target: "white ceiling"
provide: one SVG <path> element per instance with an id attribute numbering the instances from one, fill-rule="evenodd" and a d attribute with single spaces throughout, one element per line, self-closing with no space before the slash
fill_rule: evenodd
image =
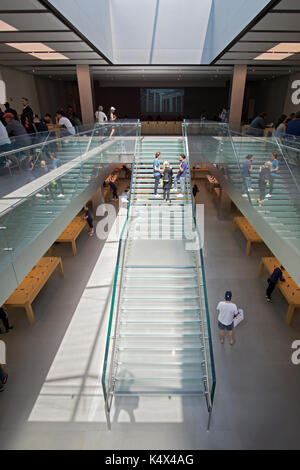
<path id="1" fill-rule="evenodd" d="M 300 70 L 300 54 L 296 54 L 282 61 L 255 61 L 254 57 L 281 42 L 300 42 L 300 0 L 284 0 L 271 2 L 273 7 L 246 27 L 243 31 L 220 55 L 214 63 L 214 67 L 181 65 L 159 66 L 130 66 L 130 60 L 123 66 L 110 65 L 109 61 L 103 58 L 103 51 L 97 49 L 93 43 L 62 15 L 55 10 L 44 7 L 50 3 L 42 0 L 0 0 L 0 19 L 19 29 L 19 31 L 0 32 L 0 65 L 12 66 L 20 70 L 45 76 L 76 79 L 76 64 L 89 64 L 95 78 L 107 83 L 114 81 L 147 80 L 158 81 L 167 80 L 180 81 L 184 78 L 192 82 L 207 80 L 224 80 L 231 77 L 233 64 L 248 64 L 249 77 L 255 79 L 262 77 L 267 78 Z M 147 46 L 141 40 L 143 22 L 128 23 L 126 31 L 132 30 L 132 35 L 122 42 L 115 35 L 114 46 L 119 55 L 119 60 L 124 52 L 136 44 L 133 54 L 146 54 L 149 60 L 149 41 L 158 46 L 152 55 L 152 62 L 155 62 L 158 50 L 160 58 L 169 56 L 174 63 L 178 62 L 179 52 L 183 54 L 188 62 L 197 56 L 197 62 L 201 54 L 201 34 L 196 32 L 199 22 L 199 15 L 194 15 L 195 23 L 184 23 L 184 27 L 176 23 L 168 2 L 169 10 L 160 9 L 162 17 L 157 17 L 159 27 L 156 32 L 153 43 L 153 35 L 150 30 Z M 7 42 L 41 42 L 66 56 L 69 60 L 40 60 L 28 54 L 6 45 Z M 119 8 L 123 5 L 125 15 L 127 0 L 106 0 Z M 163 16 L 165 21 L 173 24 L 172 30 L 177 40 L 172 41 L 169 28 L 164 27 Z M 189 51 L 182 46 L 183 35 L 189 46 Z M 183 20 L 186 2 L 182 2 L 181 16 Z M 112 23 L 114 28 L 121 28 L 121 23 Z M 138 16 L 146 18 L 145 11 L 141 11 Z M 140 5 L 144 4 L 149 0 L 140 0 Z M 168 48 L 164 49 L 161 44 L 167 44 Z M 83 0 L 76 0 L 78 6 Z M 168 3 L 159 1 L 165 7 Z M 188 0 L 196 3 L 200 0 Z M 62 4 L 67 0 L 59 0 Z M 170 38 L 168 46 L 168 30 Z M 161 34 L 165 34 L 164 41 Z"/>
<path id="2" fill-rule="evenodd" d="M 30 66 L 30 71 L 50 65 L 53 67 L 58 66 L 82 64 L 96 65 L 107 64 L 98 50 L 83 37 L 71 28 L 65 22 L 50 11 L 40 2 L 36 0 L 0 0 L 0 19 L 10 25 L 15 27 L 18 31 L 0 32 L 0 65 L 12 66 L 21 69 L 25 67 Z M 40 42 L 45 44 L 67 57 L 67 60 L 41 60 L 5 44 L 13 42 Z"/>
<path id="3" fill-rule="evenodd" d="M 300 54 L 295 54 L 281 61 L 260 61 L 254 60 L 261 52 L 265 52 L 280 42 L 300 42 L 300 0 L 278 0 L 272 2 L 271 8 L 265 13 L 263 17 L 258 19 L 254 24 L 250 24 L 246 29 L 230 46 L 225 49 L 218 59 L 213 63 L 218 65 L 235 64 L 244 64 L 258 66 L 266 65 L 271 66 L 295 66 L 300 65 Z"/>

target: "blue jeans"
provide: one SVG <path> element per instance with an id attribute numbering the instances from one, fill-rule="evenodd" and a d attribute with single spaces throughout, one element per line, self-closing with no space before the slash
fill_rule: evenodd
<path id="1" fill-rule="evenodd" d="M 155 183 L 154 190 L 154 195 L 158 194 L 157 193 L 158 188 L 161 176 L 160 172 L 159 174 L 155 175 L 157 174 L 154 174 Z"/>
<path id="2" fill-rule="evenodd" d="M 176 177 L 174 183 L 174 187 L 177 192 L 178 180 L 180 181 L 180 190 L 181 194 L 184 194 L 185 192 L 185 181 L 186 177 L 185 176 L 183 177 Z"/>
<path id="3" fill-rule="evenodd" d="M 247 176 L 249 177 L 244 177 L 244 191 L 245 193 L 248 192 L 251 187 L 251 182 L 252 184 L 251 177 L 252 176 Z"/>

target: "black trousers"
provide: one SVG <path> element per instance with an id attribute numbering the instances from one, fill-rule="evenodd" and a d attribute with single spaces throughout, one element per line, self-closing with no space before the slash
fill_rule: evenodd
<path id="1" fill-rule="evenodd" d="M 163 190 L 163 199 L 168 200 L 170 199 L 170 187 L 164 187 Z"/>
<path id="2" fill-rule="evenodd" d="M 272 194 L 274 185 L 274 178 L 272 174 L 271 175 L 269 181 L 269 194 Z"/>
<path id="3" fill-rule="evenodd" d="M 259 181 L 259 190 L 260 200 L 264 200 L 266 192 L 266 181 Z"/>
<path id="4" fill-rule="evenodd" d="M 9 331 L 9 323 L 7 315 L 5 311 L 1 306 L 0 309 L 0 318 L 3 324 L 5 329 L 7 330 L 5 331 Z"/>
<path id="5" fill-rule="evenodd" d="M 269 299 L 271 299 L 271 295 L 275 288 L 276 284 L 276 283 L 273 282 L 268 280 L 268 286 L 266 290 L 266 294 Z"/>

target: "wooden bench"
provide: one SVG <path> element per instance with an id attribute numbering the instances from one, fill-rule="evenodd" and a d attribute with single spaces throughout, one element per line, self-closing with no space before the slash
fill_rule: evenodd
<path id="1" fill-rule="evenodd" d="M 71 243 L 72 245 L 73 255 L 76 256 L 77 252 L 76 244 L 76 240 L 86 225 L 86 220 L 79 216 L 76 216 L 72 221 L 61 234 L 57 239 L 56 242 L 61 243 Z M 49 254 L 52 254 L 52 250 L 53 246 L 49 250 Z"/>
<path id="2" fill-rule="evenodd" d="M 210 192 L 212 192 L 214 188 L 214 187 L 218 187 L 220 186 L 218 181 L 214 176 L 210 175 L 206 175 L 206 183 Z"/>
<path id="3" fill-rule="evenodd" d="M 241 231 L 247 240 L 246 253 L 247 257 L 250 253 L 251 245 L 254 242 L 263 242 L 262 238 L 259 235 L 244 216 L 237 216 L 235 217 L 234 218 L 233 227 L 233 231 L 236 231 L 237 227 L 239 227 Z"/>
<path id="4" fill-rule="evenodd" d="M 26 311 L 29 322 L 32 326 L 35 322 L 35 318 L 32 308 L 32 303 L 51 275 L 55 270 L 58 265 L 59 267 L 61 276 L 64 276 L 62 261 L 60 257 L 42 257 L 11 295 L 5 302 L 5 306 L 12 307 L 23 307 Z"/>
<path id="5" fill-rule="evenodd" d="M 286 325 L 290 325 L 292 320 L 295 309 L 300 307 L 300 288 L 287 272 L 288 271 L 283 271 L 283 277 L 285 278 L 285 282 L 278 281 L 277 285 L 287 301 L 289 306 L 286 314 L 285 321 Z M 276 267 L 280 267 L 281 263 L 274 257 L 262 257 L 259 268 L 259 276 L 262 276 L 265 268 L 270 276 Z"/>
<path id="6" fill-rule="evenodd" d="M 204 166 L 200 166 L 202 167 L 193 167 L 191 168 L 191 172 L 192 178 L 199 178 L 203 177 L 204 178 L 209 172 L 208 168 Z"/>

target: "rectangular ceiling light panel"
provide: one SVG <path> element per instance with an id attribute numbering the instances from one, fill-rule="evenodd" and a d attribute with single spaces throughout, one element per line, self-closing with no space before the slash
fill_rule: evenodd
<path id="1" fill-rule="evenodd" d="M 268 52 L 261 54 L 253 59 L 255 60 L 282 60 L 294 54 L 292 53 L 274 53 L 270 52 L 269 54 Z"/>
<path id="2" fill-rule="evenodd" d="M 41 60 L 69 60 L 69 58 L 62 54 L 57 52 L 48 52 L 44 53 L 40 52 L 33 52 L 29 54 Z"/>
<path id="3" fill-rule="evenodd" d="M 17 28 L 14 27 L 10 25 L 2 20 L 0 20 L 0 31 L 17 31 Z"/>
<path id="4" fill-rule="evenodd" d="M 27 52 L 29 53 L 36 52 L 55 52 L 53 49 L 46 45 L 42 43 L 31 43 L 27 42 L 29 43 L 7 43 L 5 44 L 9 46 L 17 49 L 23 52 Z"/>
<path id="5" fill-rule="evenodd" d="M 291 53 L 295 53 L 300 52 L 300 43 L 287 43 L 281 42 L 283 43 L 280 43 L 268 50 L 268 52 L 272 52 Z"/>

